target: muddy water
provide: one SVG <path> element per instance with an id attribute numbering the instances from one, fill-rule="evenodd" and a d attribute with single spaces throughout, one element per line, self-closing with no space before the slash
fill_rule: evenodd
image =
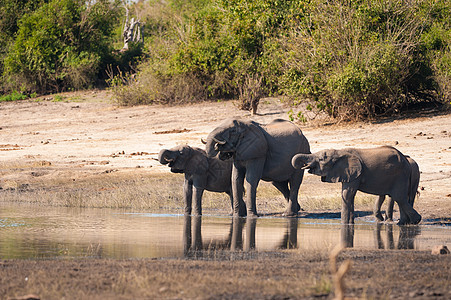
<path id="1" fill-rule="evenodd" d="M 451 228 L 442 226 L 399 226 L 392 224 L 377 224 L 372 221 L 358 221 L 356 225 L 339 225 L 340 219 L 286 218 L 263 217 L 251 220 L 219 216 L 185 217 L 181 215 L 173 215 L 134 213 L 104 209 L 72 209 L 0 204 L 0 259 L 25 258 L 101 257 L 108 258 L 164 258 L 196 256 L 200 253 L 212 255 L 227 253 L 269 251 L 289 248 L 312 249 L 330 248 L 341 242 L 350 247 L 362 249 L 410 249 L 423 250 L 430 249 L 433 244 L 451 244 Z"/>

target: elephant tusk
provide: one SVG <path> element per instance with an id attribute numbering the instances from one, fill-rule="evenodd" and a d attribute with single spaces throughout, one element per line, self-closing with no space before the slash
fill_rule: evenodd
<path id="1" fill-rule="evenodd" d="M 201 138 L 201 142 L 204 144 L 207 144 L 207 141 L 205 139 Z"/>
<path id="2" fill-rule="evenodd" d="M 222 145 L 226 144 L 226 141 L 222 141 L 217 139 L 213 137 L 213 139 L 217 144 Z"/>
<path id="3" fill-rule="evenodd" d="M 302 167 L 300 168 L 303 170 L 305 170 L 310 168 L 313 166 L 311 164 L 307 164 Z"/>
<path id="4" fill-rule="evenodd" d="M 172 162 L 175 160 L 173 159 L 169 159 L 165 157 L 164 156 L 164 160 L 168 162 Z"/>

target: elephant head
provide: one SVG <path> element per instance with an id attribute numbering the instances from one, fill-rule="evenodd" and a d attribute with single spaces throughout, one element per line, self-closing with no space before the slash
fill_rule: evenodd
<path id="1" fill-rule="evenodd" d="M 360 175 L 362 171 L 362 163 L 357 155 L 345 150 L 337 150 L 331 149 L 317 152 L 313 154 L 297 154 L 292 159 L 292 164 L 295 169 L 308 169 L 309 173 L 321 176 L 322 182 L 351 182 L 357 179 Z"/>
<path id="2" fill-rule="evenodd" d="M 213 130 L 208 136 L 205 142 L 208 156 L 213 157 L 219 154 L 219 158 L 222 160 L 226 160 L 232 158 L 238 160 L 247 160 L 265 156 L 268 148 L 266 140 L 263 131 L 257 123 L 250 121 L 244 121 L 234 119 L 228 120 L 218 127 Z"/>
<path id="3" fill-rule="evenodd" d="M 162 149 L 159 154 L 158 159 L 161 164 L 168 164 L 171 169 L 171 172 L 176 173 L 184 173 L 186 170 L 188 161 L 191 157 L 192 148 L 186 145 L 181 146 L 177 146 L 173 148 L 169 149 Z"/>

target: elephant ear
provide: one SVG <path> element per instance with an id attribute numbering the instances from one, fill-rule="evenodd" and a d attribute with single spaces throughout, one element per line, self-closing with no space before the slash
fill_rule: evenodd
<path id="1" fill-rule="evenodd" d="M 234 121 L 235 129 L 234 134 L 237 134 L 238 140 L 236 146 L 236 160 L 249 160 L 259 158 L 266 157 L 268 149 L 267 142 L 263 130 L 260 125 L 254 122 L 240 122 Z"/>
<path id="2" fill-rule="evenodd" d="M 346 153 L 339 156 L 330 170 L 327 175 L 322 177 L 322 181 L 327 182 L 351 182 L 357 179 L 361 175 L 362 169 L 362 165 L 359 157 L 350 153 Z"/>
<path id="3" fill-rule="evenodd" d="M 208 170 L 208 159 L 206 155 L 199 149 L 192 149 L 190 155 L 191 156 L 187 159 L 186 166 L 186 171 L 184 172 L 191 174 L 196 174 L 200 175 L 202 174 L 206 174 Z"/>

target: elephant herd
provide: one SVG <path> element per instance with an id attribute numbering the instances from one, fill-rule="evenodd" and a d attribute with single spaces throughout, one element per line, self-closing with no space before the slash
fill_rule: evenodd
<path id="1" fill-rule="evenodd" d="M 169 166 L 174 173 L 185 173 L 184 188 L 185 214 L 202 215 L 202 197 L 204 190 L 227 193 L 230 198 L 233 216 L 246 217 L 257 217 L 256 192 L 260 180 L 269 181 L 281 192 L 287 202 L 284 216 L 296 216 L 300 209 L 298 194 L 305 170 L 321 177 L 321 182 L 342 182 L 342 203 L 341 222 L 345 224 L 354 223 L 354 198 L 358 190 L 363 192 L 379 196 L 375 206 L 375 215 L 379 220 L 383 220 L 380 208 L 386 196 L 389 197 L 388 219 L 392 218 L 394 201 L 398 204 L 400 213 L 399 225 L 420 223 L 421 217 L 413 206 L 418 187 L 420 174 L 418 166 L 414 160 L 392 147 L 386 146 L 369 149 L 360 149 L 350 148 L 338 150 L 332 149 L 324 150 L 311 154 L 309 142 L 298 127 L 289 121 L 277 119 L 268 124 L 260 124 L 253 121 L 229 119 L 213 130 L 203 142 L 206 150 L 185 145 L 177 146 L 171 149 L 162 149 L 159 154 L 159 162 Z"/>

